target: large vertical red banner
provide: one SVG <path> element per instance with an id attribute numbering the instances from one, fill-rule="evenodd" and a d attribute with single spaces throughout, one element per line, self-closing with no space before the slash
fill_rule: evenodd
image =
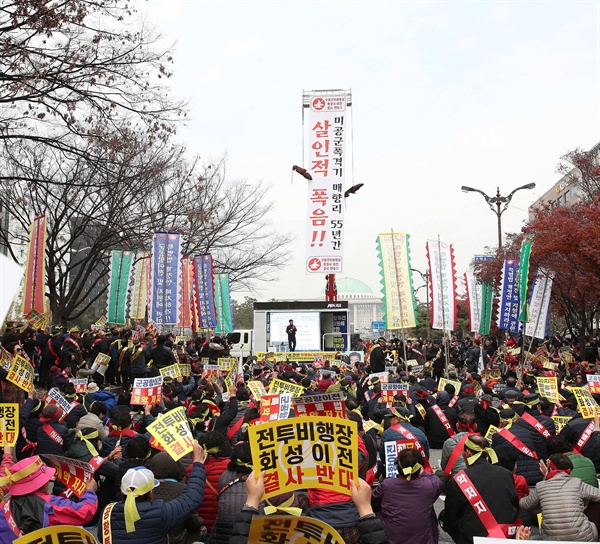
<path id="1" fill-rule="evenodd" d="M 46 224 L 46 217 L 43 215 L 35 218 L 30 229 L 30 238 L 27 257 L 23 297 L 23 314 L 26 315 L 35 310 L 42 314 L 45 314 L 45 293 L 46 289 L 45 266 Z"/>
<path id="2" fill-rule="evenodd" d="M 183 328 L 188 328 L 192 326 L 191 299 L 192 281 L 190 261 L 189 257 L 183 257 L 181 260 L 181 270 L 182 276 L 181 289 L 180 310 L 178 327 Z"/>

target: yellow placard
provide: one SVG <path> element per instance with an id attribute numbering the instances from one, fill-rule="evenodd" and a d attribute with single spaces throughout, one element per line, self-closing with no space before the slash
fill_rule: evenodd
<path id="1" fill-rule="evenodd" d="M 439 381 L 438 386 L 438 391 L 443 391 L 446 384 L 450 384 L 454 386 L 455 390 L 455 394 L 457 395 L 459 394 L 461 390 L 462 384 L 459 380 L 452 380 L 441 377 Z"/>
<path id="2" fill-rule="evenodd" d="M 229 372 L 227 376 L 224 381 L 225 389 L 228 392 L 236 385 L 235 380 L 236 382 L 237 372 L 237 368 L 232 368 Z"/>
<path id="3" fill-rule="evenodd" d="M 180 367 L 182 365 L 174 364 L 169 366 L 165 367 L 159 369 L 160 375 L 164 378 L 170 377 L 172 378 L 176 378 L 182 375 Z"/>
<path id="4" fill-rule="evenodd" d="M 538 376 L 536 379 L 540 395 L 540 397 L 544 397 L 548 399 L 551 403 L 559 403 L 558 382 L 556 377 L 542 377 Z"/>
<path id="5" fill-rule="evenodd" d="M 0 365 L 3 369 L 8 370 L 10 367 L 12 363 L 12 359 L 9 353 L 4 347 L 0 346 L 1 355 L 0 364 Z"/>
<path id="6" fill-rule="evenodd" d="M 16 385 L 27 392 L 31 389 L 34 379 L 34 369 L 30 362 L 20 355 L 16 355 L 8 371 L 7 380 Z"/>
<path id="7" fill-rule="evenodd" d="M 318 359 L 333 361 L 337 352 L 332 351 L 326 352 L 307 352 L 297 351 L 295 352 L 287 352 L 283 353 L 275 352 L 257 352 L 256 356 L 259 361 L 265 358 L 271 359 L 275 358 L 279 362 L 287 360 L 290 361 L 307 361 L 314 362 L 315 358 Z"/>
<path id="8" fill-rule="evenodd" d="M 229 358 L 219 358 L 218 357 L 217 362 L 222 371 L 228 371 L 232 369 L 233 367 L 237 362 L 237 358 L 227 357 Z"/>
<path id="9" fill-rule="evenodd" d="M 186 416 L 184 407 L 180 406 L 160 416 L 146 428 L 157 441 L 171 456 L 176 461 L 193 450 L 193 437 Z"/>
<path id="10" fill-rule="evenodd" d="M 27 320 L 33 328 L 40 329 L 44 328 L 46 324 L 48 319 L 46 315 L 42 314 L 36 310 L 31 310 L 26 316 Z"/>
<path id="11" fill-rule="evenodd" d="M 101 316 L 95 323 L 95 325 L 102 327 L 108 322 L 107 317 L 105 316 Z"/>
<path id="12" fill-rule="evenodd" d="M 578 387 L 572 387 L 571 391 L 575 396 L 578 406 L 578 410 L 584 419 L 589 418 L 593 418 L 596 414 L 600 412 L 600 408 L 591 394 L 587 389 Z"/>
<path id="13" fill-rule="evenodd" d="M 70 544 L 97 544 L 94 536 L 83 528 L 69 525 L 59 525 L 57 526 L 43 528 L 29 533 L 13 541 L 13 544 L 38 544 L 42 542 L 45 544 L 63 544 L 68 542 Z"/>
<path id="14" fill-rule="evenodd" d="M 248 382 L 247 386 L 250 390 L 256 400 L 260 400 L 261 397 L 267 394 L 265 387 L 262 382 L 256 380 Z"/>
<path id="15" fill-rule="evenodd" d="M 556 430 L 556 434 L 559 434 L 561 431 L 565 426 L 572 418 L 573 417 L 567 416 L 552 416 L 552 420 L 554 421 Z"/>
<path id="16" fill-rule="evenodd" d="M 175 339 L 175 343 L 177 344 L 181 341 L 185 342 L 184 343 L 184 344 L 188 341 L 188 337 L 186 336 L 176 336 Z"/>
<path id="17" fill-rule="evenodd" d="M 274 516 L 253 516 L 247 542 L 276 542 L 280 544 L 344 544 L 344 540 L 334 528 L 323 522 L 313 518 L 297 516 Z"/>
<path id="18" fill-rule="evenodd" d="M 98 353 L 94 362 L 94 364 L 98 365 L 99 366 L 108 366 L 111 360 L 111 356 L 107 354 L 102 353 Z"/>
<path id="19" fill-rule="evenodd" d="M 288 382 L 276 378 L 272 380 L 268 392 L 270 394 L 291 393 L 292 397 L 296 397 L 300 396 L 304 393 L 304 389 L 301 385 Z"/>
<path id="20" fill-rule="evenodd" d="M 493 425 L 490 425 L 486 434 L 485 433 L 485 438 L 490 442 L 494 434 L 496 434 L 499 430 L 499 428 Z"/>
<path id="21" fill-rule="evenodd" d="M 0 406 L 0 447 L 8 446 L 13 447 L 15 446 L 18 437 L 19 405 L 16 403 L 2 403 Z"/>
<path id="22" fill-rule="evenodd" d="M 350 496 L 350 479 L 358 482 L 358 430 L 356 422 L 332 417 L 308 416 L 304 417 L 269 422 L 251 426 L 248 430 L 254 468 L 256 472 L 265 471 L 265 498 L 298 489 L 315 488 L 334 490 Z"/>
<path id="23" fill-rule="evenodd" d="M 189 377 L 191 374 L 191 364 L 183 364 L 179 363 L 179 367 L 180 375 L 184 377 Z"/>
<path id="24" fill-rule="evenodd" d="M 550 360 L 545 357 L 541 358 L 540 358 L 543 368 L 555 371 L 558 367 L 558 363 L 550 361 Z"/>

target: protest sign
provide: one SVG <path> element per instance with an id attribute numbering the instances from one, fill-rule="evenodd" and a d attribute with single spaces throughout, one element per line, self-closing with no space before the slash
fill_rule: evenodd
<path id="1" fill-rule="evenodd" d="M 289 415 L 291 404 L 291 397 L 289 393 L 281 393 L 283 394 L 268 395 L 263 395 L 260 401 L 260 422 L 276 421 L 282 419 L 287 419 Z"/>
<path id="2" fill-rule="evenodd" d="M 450 384 L 454 386 L 455 390 L 455 394 L 457 394 L 458 395 L 461 390 L 462 385 L 461 381 L 457 380 L 452 380 L 445 378 L 441 377 L 439 381 L 438 386 L 438 391 L 443 391 L 446 385 L 446 384 Z"/>
<path id="3" fill-rule="evenodd" d="M 189 377 L 191 374 L 191 364 L 181 364 L 181 363 L 177 366 L 179 366 L 179 371 L 181 376 L 184 377 Z"/>
<path id="4" fill-rule="evenodd" d="M 175 344 L 179 344 L 179 342 L 183 342 L 185 344 L 188 340 L 187 336 L 183 336 L 179 335 L 175 337 Z"/>
<path id="5" fill-rule="evenodd" d="M 163 379 L 169 377 L 174 379 L 181 376 L 181 370 L 179 364 L 175 364 L 165 367 L 159 369 L 159 372 Z"/>
<path id="6" fill-rule="evenodd" d="M 86 484 L 91 480 L 96 469 L 103 463 L 105 459 L 99 456 L 93 457 L 90 462 L 86 462 L 62 456 L 41 454 L 41 456 L 45 461 L 50 463 L 56 470 L 55 478 L 61 482 L 76 496 L 80 498 L 86 490 Z"/>
<path id="7" fill-rule="evenodd" d="M 69 379 L 69 382 L 73 384 L 75 389 L 76 394 L 84 394 L 87 392 L 88 380 L 87 378 L 78 379 L 72 378 L 73 379 Z"/>
<path id="8" fill-rule="evenodd" d="M 496 379 L 500 379 L 501 375 L 501 373 L 500 369 L 483 369 L 480 373 L 481 377 L 485 380 Z"/>
<path id="9" fill-rule="evenodd" d="M 587 383 L 589 391 L 593 394 L 597 394 L 600 393 L 600 375 L 594 374 L 588 374 L 587 377 Z"/>
<path id="10" fill-rule="evenodd" d="M 493 425 L 490 425 L 487 432 L 486 431 L 485 438 L 490 442 L 494 434 L 496 434 L 499 430 L 499 428 Z"/>
<path id="11" fill-rule="evenodd" d="M 379 425 L 373 421 L 371 420 L 365 420 L 367 421 L 363 421 L 363 430 L 366 432 L 374 428 L 381 428 L 379 433 L 380 435 L 383 431 L 383 424 Z"/>
<path id="12" fill-rule="evenodd" d="M 539 391 L 540 397 L 547 398 L 550 402 L 555 403 L 559 403 L 558 382 L 556 377 L 539 377 L 539 375 L 536 379 Z"/>
<path id="13" fill-rule="evenodd" d="M 551 416 L 555 424 L 556 434 L 558 435 L 564 427 L 572 418 L 571 416 L 561 416 L 555 415 L 557 416 Z"/>
<path id="14" fill-rule="evenodd" d="M 397 367 L 395 366 L 385 366 L 385 372 L 387 372 L 389 377 L 390 376 L 395 375 L 397 372 Z"/>
<path id="15" fill-rule="evenodd" d="M 557 362 L 553 362 L 546 358 L 542 358 L 541 361 L 543 368 L 554 371 L 558 369 L 558 364 Z"/>
<path id="16" fill-rule="evenodd" d="M 20 355 L 16 355 L 13 360 L 11 365 L 8 370 L 8 374 L 6 379 L 20 388 L 27 392 L 30 390 L 33 385 L 34 377 L 34 369 L 29 361 Z"/>
<path id="17" fill-rule="evenodd" d="M 593 417 L 600 412 L 600 408 L 591 394 L 586 388 L 574 387 L 571 390 L 575 396 L 578 406 L 578 410 L 584 419 Z"/>
<path id="18" fill-rule="evenodd" d="M 304 389 L 301 385 L 288 382 L 275 378 L 277 379 L 273 379 L 268 390 L 269 394 L 290 393 L 294 397 L 300 396 L 304 393 Z"/>
<path id="19" fill-rule="evenodd" d="M 369 374 L 369 378 L 372 383 L 374 379 L 379 379 L 381 383 L 387 383 L 389 379 L 389 375 L 388 372 L 384 371 L 385 372 L 375 373 Z"/>
<path id="20" fill-rule="evenodd" d="M 237 363 L 237 358 L 233 357 L 229 357 L 227 358 L 219 358 L 218 357 L 217 362 L 219 366 L 222 371 L 230 371 Z"/>
<path id="21" fill-rule="evenodd" d="M 329 417 L 307 417 L 269 422 L 251 426 L 248 429 L 254 468 L 256 472 L 265 471 L 265 498 L 298 489 L 315 488 L 334 490 L 350 496 L 350 479 L 358 482 L 358 434 L 356 422 Z"/>
<path id="22" fill-rule="evenodd" d="M 395 462 L 400 451 L 407 449 L 415 449 L 415 443 L 410 440 L 397 440 L 397 441 L 384 442 L 385 450 L 385 458 L 386 478 L 396 478 L 398 474 L 397 466 Z"/>
<path id="23" fill-rule="evenodd" d="M 161 376 L 150 378 L 136 378 L 134 381 L 132 391 L 130 405 L 144 405 L 148 403 L 154 405 L 158 404 L 162 402 L 162 391 L 163 377 Z"/>
<path id="24" fill-rule="evenodd" d="M 295 516 L 274 516 L 253 516 L 247 542 L 262 543 L 293 544 L 344 544 L 344 541 L 336 530 L 327 524 L 314 518 Z"/>
<path id="25" fill-rule="evenodd" d="M 344 419 L 346 416 L 344 393 L 340 392 L 330 393 L 297 397 L 293 399 L 293 405 L 296 416 L 319 416 L 338 417 Z"/>
<path id="26" fill-rule="evenodd" d="M 153 436 L 161 447 L 176 461 L 193 450 L 193 437 L 186 416 L 184 407 L 180 406 L 160 416 L 147 427 L 148 432 Z"/>
<path id="27" fill-rule="evenodd" d="M 91 533 L 80 527 L 68 525 L 59 525 L 57 526 L 43 528 L 29 533 L 14 540 L 12 544 L 67 544 L 96 544 L 95 538 Z"/>
<path id="28" fill-rule="evenodd" d="M 106 372 L 111 359 L 110 355 L 102 353 L 98 353 L 91 368 L 93 369 L 103 376 L 104 376 Z"/>
<path id="29" fill-rule="evenodd" d="M 260 400 L 262 396 L 266 395 L 267 392 L 263 383 L 257 380 L 249 381 L 247 385 L 248 388 L 251 392 L 255 400 Z"/>
<path id="30" fill-rule="evenodd" d="M 19 405 L 16 403 L 2 403 L 0 406 L 0 447 L 10 446 L 14 447 L 18 438 L 19 418 Z"/>
<path id="31" fill-rule="evenodd" d="M 9 353 L 4 347 L 0 346 L 1 357 L 0 362 L 0 366 L 5 370 L 9 370 L 10 367 L 12 363 L 12 359 Z"/>
<path id="32" fill-rule="evenodd" d="M 26 316 L 27 320 L 33 328 L 40 329 L 44 328 L 48 319 L 46 315 L 43 314 L 36 310 L 31 310 Z"/>
<path id="33" fill-rule="evenodd" d="M 45 398 L 45 402 L 50 405 L 51 404 L 56 405 L 62 410 L 62 414 L 59 421 L 63 421 L 70 411 L 72 410 L 73 406 L 67 399 L 63 397 L 59 390 L 56 388 L 51 388 L 47 393 Z"/>
<path id="34" fill-rule="evenodd" d="M 408 372 L 413 375 L 424 371 L 425 366 L 421 364 L 422 365 L 413 365 L 408 367 Z"/>
<path id="35" fill-rule="evenodd" d="M 409 391 L 409 383 L 381 383 L 381 398 L 383 402 L 394 402 L 394 396 L 397 394 L 402 394 L 407 395 Z"/>

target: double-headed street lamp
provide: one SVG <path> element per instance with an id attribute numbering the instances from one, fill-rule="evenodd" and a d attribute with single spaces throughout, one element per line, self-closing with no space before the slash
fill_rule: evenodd
<path id="1" fill-rule="evenodd" d="M 465 186 L 461 186 L 461 190 L 464 192 L 478 192 L 484 197 L 491 210 L 497 215 L 498 229 L 498 248 L 502 249 L 502 234 L 501 217 L 511 201 L 514 194 L 518 191 L 524 189 L 534 189 L 536 185 L 535 183 L 530 183 L 519 187 L 510 192 L 506 198 L 500 195 L 499 186 L 497 189 L 497 193 L 495 196 L 491 197 L 481 190 Z"/>

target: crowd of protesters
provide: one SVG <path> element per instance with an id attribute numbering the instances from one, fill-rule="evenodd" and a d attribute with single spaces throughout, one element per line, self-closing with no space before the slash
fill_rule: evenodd
<path id="1" fill-rule="evenodd" d="M 1 372 L 3 402 L 18 402 L 20 434 L 15 448 L 5 447 L 0 468 L 4 515 L 0 515 L 0 539 L 4 544 L 38 528 L 59 525 L 95 526 L 102 542 L 246 543 L 253 516 L 299 514 L 321 520 L 335 528 L 346 543 L 438 543 L 440 524 L 456 543 L 472 543 L 474 536 L 526 539 L 598 541 L 600 494 L 596 475 L 600 469 L 600 429 L 597 418 L 583 419 L 572 389 L 586 386 L 588 375 L 597 373 L 598 347 L 593 339 L 580 349 L 558 335 L 532 346 L 511 338 L 499 347 L 495 339 L 467 342 L 378 340 L 353 346 L 362 356 L 338 354 L 323 362 L 289 362 L 249 357 L 244 363 L 244 376 L 228 391 L 223 390 L 225 374 L 207 376 L 203 366 L 229 354 L 227 340 L 216 337 L 176 343 L 174 336 L 127 329 L 91 332 L 56 328 L 40 331 L 9 322 L 1 340 L 5 365 Z M 302 386 L 305 395 L 341 392 L 348 420 L 356 421 L 359 432 L 359 480 L 351 483 L 352 496 L 316 489 L 288 491 L 264 501 L 264 476 L 254 471 L 247 428 L 259 422 L 260 399 L 255 399 L 246 384 L 257 379 L 268 389 L 273 377 Z M 193 452 L 176 462 L 153 442 L 146 428 L 161 414 L 183 405 L 195 440 Z M 44 455 L 58 455 L 86 462 L 98 456 L 105 458 L 80 498 L 64 498 L 64 485 L 54 479 L 55 469 L 44 461 Z M 131 405 L 131 385 L 136 378 L 153 376 L 176 362 L 190 365 L 190 375 L 163 380 L 163 402 L 154 406 Z M 37 386 L 25 392 L 6 380 L 8 367 L 16 354 L 29 358 L 36 370 Z M 57 406 L 40 400 L 49 388 L 56 388 L 73 407 L 65 419 Z M 559 403 L 539 395 L 537 377 L 557 377 Z M 382 373 L 388 372 L 387 381 L 404 385 L 392 402 L 382 402 Z M 400 440 L 407 444 L 390 467 L 386 462 L 386 445 Z M 111 357 L 105 374 L 94 365 L 98 352 Z M 71 380 L 88 378 L 86 393 L 77 394 Z M 431 466 L 430 449 L 442 449 L 441 466 Z M 433 504 L 445 494 L 445 507 L 438 519 Z M 570 418 L 558 432 L 553 416 Z"/>

